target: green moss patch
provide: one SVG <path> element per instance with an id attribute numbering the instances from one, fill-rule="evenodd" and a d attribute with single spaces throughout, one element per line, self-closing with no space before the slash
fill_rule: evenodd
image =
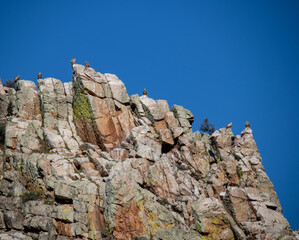
<path id="1" fill-rule="evenodd" d="M 81 120 L 86 122 L 88 123 L 93 121 L 94 117 L 92 110 L 87 97 L 84 92 L 84 88 L 83 85 L 78 83 L 79 84 L 76 84 L 74 89 L 75 91 L 74 99 L 73 101 L 74 121 L 77 122 Z"/>

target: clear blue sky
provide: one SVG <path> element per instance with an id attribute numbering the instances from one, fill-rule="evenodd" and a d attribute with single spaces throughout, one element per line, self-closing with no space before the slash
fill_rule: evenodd
<path id="1" fill-rule="evenodd" d="M 298 204 L 299 194 L 298 173 L 299 167 L 298 148 L 299 70 L 299 0 L 292 0 L 202 1 L 197 0 L 191 1 L 176 0 L 162 1 L 129 1 L 65 1 L 24 1 L 0 0 L 0 78 L 5 79 L 12 78 L 20 73 L 22 79 L 35 80 L 38 73 L 42 72 L 44 77 L 55 77 L 65 82 L 71 81 L 72 75 L 70 59 L 76 57 L 78 63 L 83 63 L 87 60 L 97 71 L 114 73 L 126 84 L 129 94 L 142 93 L 143 88 L 147 88 L 149 96 L 155 99 L 167 99 L 170 105 L 177 104 L 188 108 L 196 116 L 192 129 L 197 130 L 199 124 L 205 116 L 215 123 L 216 128 L 223 128 L 229 121 L 233 121 L 232 131 L 237 135 L 243 130 L 245 121 L 249 120 L 262 157 L 265 169 L 275 187 L 282 205 L 284 213 L 294 230 L 299 228 L 299 211 Z"/>

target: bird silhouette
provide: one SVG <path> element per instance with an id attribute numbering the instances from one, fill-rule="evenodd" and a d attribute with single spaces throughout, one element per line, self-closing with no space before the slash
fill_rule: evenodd
<path id="1" fill-rule="evenodd" d="M 250 122 L 248 121 L 245 122 L 245 127 L 248 128 L 246 127 L 250 127 Z"/>
<path id="2" fill-rule="evenodd" d="M 20 75 L 16 76 L 14 79 L 14 83 L 15 83 L 20 79 Z"/>
<path id="3" fill-rule="evenodd" d="M 41 79 L 42 77 L 41 71 L 37 76 L 37 79 Z"/>
<path id="4" fill-rule="evenodd" d="M 88 68 L 90 67 L 90 65 L 86 60 L 85 65 L 85 67 Z"/>
<path id="5" fill-rule="evenodd" d="M 231 122 L 227 124 L 226 126 L 227 130 L 229 128 L 231 128 L 232 124 L 232 122 Z"/>
<path id="6" fill-rule="evenodd" d="M 72 58 L 74 59 L 71 59 L 71 64 L 74 65 L 76 61 L 76 58 Z"/>
<path id="7" fill-rule="evenodd" d="M 143 95 L 147 95 L 147 91 L 144 87 L 143 91 Z"/>

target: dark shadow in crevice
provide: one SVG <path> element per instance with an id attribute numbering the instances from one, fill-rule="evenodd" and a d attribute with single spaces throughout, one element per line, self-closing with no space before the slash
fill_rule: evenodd
<path id="1" fill-rule="evenodd" d="M 59 198 L 55 198 L 55 201 L 59 204 L 73 204 L 73 200 L 71 199 L 65 199 Z"/>
<path id="2" fill-rule="evenodd" d="M 177 137 L 174 141 L 174 144 L 172 145 L 166 143 L 162 143 L 162 153 L 165 154 L 166 154 L 172 150 L 177 145 L 178 141 Z"/>

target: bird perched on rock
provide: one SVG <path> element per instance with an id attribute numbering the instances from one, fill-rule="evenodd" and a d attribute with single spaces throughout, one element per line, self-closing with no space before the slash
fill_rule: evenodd
<path id="1" fill-rule="evenodd" d="M 145 89 L 143 89 L 143 95 L 147 95 L 147 90 Z"/>
<path id="2" fill-rule="evenodd" d="M 15 83 L 20 79 L 20 75 L 16 76 L 14 79 L 14 83 Z"/>
<path id="3" fill-rule="evenodd" d="M 71 64 L 74 65 L 76 61 L 76 58 L 72 58 L 74 59 L 71 59 Z"/>
<path id="4" fill-rule="evenodd" d="M 247 120 L 245 124 L 246 128 L 249 127 L 250 127 L 250 122 L 248 121 Z"/>
<path id="5" fill-rule="evenodd" d="M 90 65 L 86 60 L 85 65 L 85 67 L 88 68 L 90 67 Z"/>
<path id="6" fill-rule="evenodd" d="M 41 71 L 37 76 L 37 79 L 41 79 L 42 77 Z"/>
<path id="7" fill-rule="evenodd" d="M 232 122 L 231 122 L 227 124 L 226 126 L 227 130 L 229 128 L 231 128 L 232 124 Z"/>

